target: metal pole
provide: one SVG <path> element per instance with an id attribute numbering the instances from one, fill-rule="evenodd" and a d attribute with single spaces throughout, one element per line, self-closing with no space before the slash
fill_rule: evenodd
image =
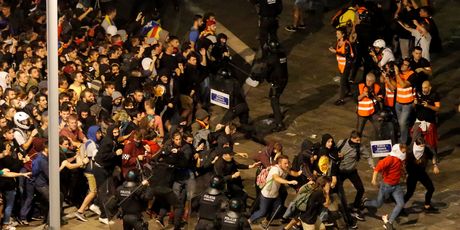
<path id="1" fill-rule="evenodd" d="M 60 229 L 60 212 L 61 214 L 60 205 L 59 156 L 59 109 L 58 94 L 59 96 L 58 87 L 58 0 L 47 0 L 47 48 L 48 54 L 47 58 L 48 68 L 48 102 L 49 124 L 48 130 L 49 144 L 49 193 L 50 229 L 55 230 Z"/>

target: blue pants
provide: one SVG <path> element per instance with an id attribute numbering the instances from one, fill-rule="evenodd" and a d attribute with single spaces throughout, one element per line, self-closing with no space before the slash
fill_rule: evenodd
<path id="1" fill-rule="evenodd" d="M 401 186 L 399 184 L 397 185 L 389 185 L 383 182 L 382 182 L 380 186 L 379 192 L 376 200 L 372 200 L 368 201 L 365 202 L 364 206 L 369 207 L 380 208 L 383 204 L 385 199 L 387 199 L 391 194 L 396 202 L 396 205 L 391 214 L 389 218 L 389 223 L 393 223 L 396 218 L 397 217 L 404 206 L 404 193 Z"/>
<path id="2" fill-rule="evenodd" d="M 267 198 L 260 194 L 259 199 L 260 199 L 259 210 L 258 210 L 251 215 L 250 220 L 253 223 L 260 218 L 265 217 L 271 211 L 275 212 L 274 211 L 281 205 L 281 199 L 277 198 Z M 272 213 L 272 215 L 275 215 L 275 213 Z"/>
<path id="3" fill-rule="evenodd" d="M 16 190 L 9 190 L 7 191 L 3 191 L 4 198 L 5 200 L 5 204 L 3 220 L 3 224 L 5 225 L 9 224 L 12 211 L 14 207 L 16 192 Z"/>
<path id="4" fill-rule="evenodd" d="M 398 121 L 400 129 L 400 142 L 404 144 L 407 144 L 407 142 L 409 134 L 409 122 L 410 116 L 413 110 L 413 105 L 411 104 L 404 104 L 396 103 L 395 107 Z"/>

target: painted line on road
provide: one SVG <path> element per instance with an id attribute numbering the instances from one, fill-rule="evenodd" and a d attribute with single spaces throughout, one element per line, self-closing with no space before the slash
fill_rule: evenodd
<path id="1" fill-rule="evenodd" d="M 255 51 L 253 50 L 233 33 L 226 27 L 222 24 L 217 21 L 216 26 L 217 26 L 217 30 L 222 33 L 225 33 L 228 37 L 227 45 L 245 60 L 248 64 L 252 64 L 252 62 L 254 59 L 255 55 Z M 191 11 L 193 13 L 202 15 L 202 14 L 206 12 L 192 2 L 188 0 L 185 0 L 186 5 L 187 9 Z"/>

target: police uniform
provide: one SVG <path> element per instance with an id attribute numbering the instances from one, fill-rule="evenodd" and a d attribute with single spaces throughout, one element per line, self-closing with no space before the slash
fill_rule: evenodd
<path id="1" fill-rule="evenodd" d="M 282 0 L 252 0 L 257 4 L 259 4 L 259 38 L 261 47 L 266 44 L 269 39 L 277 39 L 277 30 L 279 26 L 277 17 L 280 15 L 283 9 Z"/>
<path id="2" fill-rule="evenodd" d="M 267 73 L 267 80 L 271 85 L 269 95 L 271 101 L 271 105 L 273 112 L 275 121 L 278 129 L 283 127 L 282 121 L 283 119 L 279 103 L 279 99 L 285 88 L 287 84 L 288 80 L 288 76 L 287 57 L 285 53 L 279 50 L 279 43 L 276 41 L 273 48 L 269 48 L 269 51 L 267 57 L 268 72 Z M 269 47 L 271 46 L 269 43 Z"/>
<path id="3" fill-rule="evenodd" d="M 136 179 L 129 179 L 130 175 L 135 172 L 129 171 L 127 176 L 129 181 L 124 182 L 121 186 L 117 188 L 116 199 L 119 202 L 121 202 L 120 207 L 122 211 L 123 223 L 123 230 L 130 230 L 132 229 L 137 230 L 148 230 L 148 223 L 142 219 L 142 211 L 144 211 L 146 207 L 146 201 L 152 197 L 147 187 L 143 187 L 139 188 L 139 183 L 134 180 Z"/>
<path id="4" fill-rule="evenodd" d="M 194 230 L 207 230 L 218 229 L 215 222 L 218 215 L 225 206 L 228 199 L 222 192 L 211 188 L 206 191 L 199 199 L 199 209 L 198 213 L 199 219 L 197 224 Z"/>
<path id="5" fill-rule="evenodd" d="M 229 211 L 220 216 L 220 230 L 246 230 L 251 229 L 250 225 L 247 218 L 243 215 L 241 213 L 242 204 L 240 200 L 234 199 L 233 198 L 230 202 L 229 207 Z"/>

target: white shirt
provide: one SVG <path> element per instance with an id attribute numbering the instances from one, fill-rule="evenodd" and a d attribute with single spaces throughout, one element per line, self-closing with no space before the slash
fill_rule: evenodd
<path id="1" fill-rule="evenodd" d="M 429 51 L 431 40 L 431 35 L 428 33 L 426 33 L 424 37 L 418 30 L 414 29 L 410 31 L 412 35 L 415 39 L 415 46 L 420 46 L 422 49 L 422 57 L 430 61 L 430 55 Z"/>
<path id="2" fill-rule="evenodd" d="M 279 194 L 279 189 L 281 186 L 281 184 L 275 181 L 273 177 L 274 174 L 278 175 L 284 179 L 287 175 L 278 165 L 274 165 L 276 166 L 271 167 L 267 177 L 267 182 L 266 184 L 261 191 L 262 195 L 266 198 L 277 198 Z"/>
<path id="3" fill-rule="evenodd" d="M 382 67 L 386 65 L 387 63 L 395 60 L 394 56 L 390 48 L 384 48 L 382 52 L 382 57 L 378 64 L 379 67 Z"/>

